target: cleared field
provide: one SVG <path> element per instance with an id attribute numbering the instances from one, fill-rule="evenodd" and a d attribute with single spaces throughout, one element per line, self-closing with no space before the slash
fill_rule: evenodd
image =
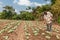
<path id="1" fill-rule="evenodd" d="M 53 24 L 52 31 L 53 32 L 50 32 L 46 31 L 46 27 L 43 21 L 28 21 L 14 20 L 0 20 L 0 40 L 60 40 L 60 26 L 59 26 L 55 24 Z"/>

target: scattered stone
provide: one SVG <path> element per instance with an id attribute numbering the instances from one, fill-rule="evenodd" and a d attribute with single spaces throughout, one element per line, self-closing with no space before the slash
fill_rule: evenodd
<path id="1" fill-rule="evenodd" d="M 56 38 L 59 39 L 60 39 L 59 35 L 56 35 Z"/>
<path id="2" fill-rule="evenodd" d="M 42 29 L 41 27 L 40 29 Z"/>
<path id="3" fill-rule="evenodd" d="M 51 34 L 51 32 L 47 31 L 45 32 Z"/>
<path id="4" fill-rule="evenodd" d="M 26 36 L 26 39 L 29 39 L 29 36 Z"/>
<path id="5" fill-rule="evenodd" d="M 2 32 L 6 31 L 3 29 L 0 31 L 0 34 L 2 34 Z"/>
<path id="6" fill-rule="evenodd" d="M 37 31 L 34 31 L 34 33 L 37 33 Z"/>
<path id="7" fill-rule="evenodd" d="M 34 33 L 35 36 L 39 35 L 37 34 L 39 33 Z"/>
<path id="8" fill-rule="evenodd" d="M 8 40 L 9 37 L 8 36 L 4 36 L 2 37 L 6 40 Z"/>
<path id="9" fill-rule="evenodd" d="M 60 39 L 60 34 L 57 34 L 56 37 L 58 39 Z"/>
<path id="10" fill-rule="evenodd" d="M 52 37 L 48 36 L 45 36 L 45 38 L 50 39 Z"/>
<path id="11" fill-rule="evenodd" d="M 30 36 L 32 34 L 25 32 L 26 37 L 27 36 Z"/>
<path id="12" fill-rule="evenodd" d="M 43 35 L 45 35 L 45 33 L 40 34 Z"/>

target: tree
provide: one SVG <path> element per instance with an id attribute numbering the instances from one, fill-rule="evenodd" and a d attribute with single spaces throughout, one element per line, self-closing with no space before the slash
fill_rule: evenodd
<path id="1" fill-rule="evenodd" d="M 11 11 L 14 12 L 16 10 L 12 8 L 14 7 L 10 6 L 4 6 L 6 7 L 2 7 L 7 11 Z"/>
<path id="2" fill-rule="evenodd" d="M 51 1 L 51 5 L 55 4 L 55 1 L 57 0 L 50 0 Z M 44 0 L 47 1 L 48 1 L 48 0 Z"/>
<path id="3" fill-rule="evenodd" d="M 16 9 L 12 9 L 14 8 L 10 6 L 7 6 L 3 7 L 4 9 L 1 15 L 1 18 L 6 19 L 12 19 L 13 14 L 14 16 L 15 10 Z"/>
<path id="4" fill-rule="evenodd" d="M 44 11 L 51 10 L 51 5 L 43 5 L 41 6 L 42 7 L 38 6 L 34 9 L 32 14 L 33 14 L 36 19 L 41 20 L 41 16 L 42 16 Z"/>
<path id="5" fill-rule="evenodd" d="M 20 14 L 20 19 L 25 20 L 34 20 L 34 15 L 33 17 L 32 13 L 24 11 L 21 11 Z"/>
<path id="6" fill-rule="evenodd" d="M 56 21 L 57 21 L 59 16 L 60 16 L 60 0 L 56 0 L 54 5 L 51 6 L 51 12 L 53 13 L 55 20 Z"/>
<path id="7" fill-rule="evenodd" d="M 12 19 L 16 20 L 20 20 L 19 14 L 14 14 L 12 18 Z"/>
<path id="8" fill-rule="evenodd" d="M 29 6 L 25 9 L 28 10 L 33 9 Z"/>

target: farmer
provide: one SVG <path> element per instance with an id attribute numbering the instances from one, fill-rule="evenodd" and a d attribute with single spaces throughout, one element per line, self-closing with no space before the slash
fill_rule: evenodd
<path id="1" fill-rule="evenodd" d="M 51 12 L 47 11 L 45 11 L 44 14 L 44 20 L 47 26 L 47 31 L 51 31 L 52 29 L 52 23 L 53 17 L 52 19 L 53 15 Z"/>

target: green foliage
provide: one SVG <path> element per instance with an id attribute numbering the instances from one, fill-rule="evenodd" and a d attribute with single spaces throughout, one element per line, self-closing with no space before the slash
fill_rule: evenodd
<path id="1" fill-rule="evenodd" d="M 51 10 L 51 5 L 43 5 L 42 7 L 43 11 L 47 11 Z"/>
<path id="2" fill-rule="evenodd" d="M 12 18 L 15 13 L 15 9 L 14 11 L 13 7 L 9 6 L 6 6 L 2 8 L 4 8 L 4 9 L 1 14 L 0 17 L 2 19 L 12 19 Z"/>
<path id="3" fill-rule="evenodd" d="M 57 21 L 59 16 L 60 16 L 60 0 L 56 0 L 55 4 L 51 6 L 51 12 L 53 13 L 55 20 L 56 21 Z"/>
<path id="4" fill-rule="evenodd" d="M 55 4 L 55 1 L 57 0 L 50 0 L 51 1 L 51 5 Z M 48 1 L 48 0 L 44 0 L 47 1 Z"/>
<path id="5" fill-rule="evenodd" d="M 25 11 L 22 11 L 20 14 L 20 18 L 23 20 L 34 20 L 34 16 L 32 15 L 33 14 Z"/>
<path id="6" fill-rule="evenodd" d="M 60 17 L 59 15 L 57 22 L 60 24 Z"/>
<path id="7" fill-rule="evenodd" d="M 27 9 L 26 7 L 26 10 L 32 9 L 31 8 L 29 5 Z"/>
<path id="8" fill-rule="evenodd" d="M 12 17 L 12 19 L 17 20 L 19 20 L 20 19 L 19 14 L 15 13 L 14 13 Z"/>
<path id="9" fill-rule="evenodd" d="M 39 6 L 38 5 L 35 9 L 34 8 L 32 13 L 35 18 L 35 19 L 39 19 L 42 11 L 44 10 Z"/>
<path id="10" fill-rule="evenodd" d="M 12 14 L 11 11 L 8 11 L 8 12 L 5 10 L 4 9 L 1 15 L 0 15 L 2 19 L 11 19 L 12 18 Z"/>
<path id="11" fill-rule="evenodd" d="M 39 7 L 41 6 L 38 6 L 34 9 L 32 14 L 34 15 L 35 19 L 41 20 L 42 18 L 41 14 L 42 15 L 44 14 L 42 12 L 49 10 L 51 10 L 51 5 L 42 5 L 44 6 Z"/>
<path id="12" fill-rule="evenodd" d="M 12 11 L 12 12 L 16 10 L 11 6 L 8 6 L 8 5 L 4 7 L 3 8 L 8 11 Z"/>
<path id="13" fill-rule="evenodd" d="M 13 7 L 9 6 L 2 7 L 6 10 L 3 10 L 2 14 L 1 12 L 0 15 L 1 13 L 0 18 L 3 19 L 12 19 L 17 20 L 15 19 L 19 20 L 17 19 L 26 20 L 36 20 L 34 19 L 38 20 L 37 19 L 39 20 L 41 16 L 42 13 L 40 12 L 43 12 L 48 9 L 50 10 L 50 5 L 45 5 L 43 6 L 39 7 L 41 6 L 33 7 L 29 7 L 25 10 L 29 10 L 32 9 L 33 11 L 33 12 L 21 11 L 20 14 L 17 14 L 14 9 Z"/>
<path id="14" fill-rule="evenodd" d="M 57 0 L 51 0 L 51 3 L 52 5 L 56 3 L 54 2 Z"/>

